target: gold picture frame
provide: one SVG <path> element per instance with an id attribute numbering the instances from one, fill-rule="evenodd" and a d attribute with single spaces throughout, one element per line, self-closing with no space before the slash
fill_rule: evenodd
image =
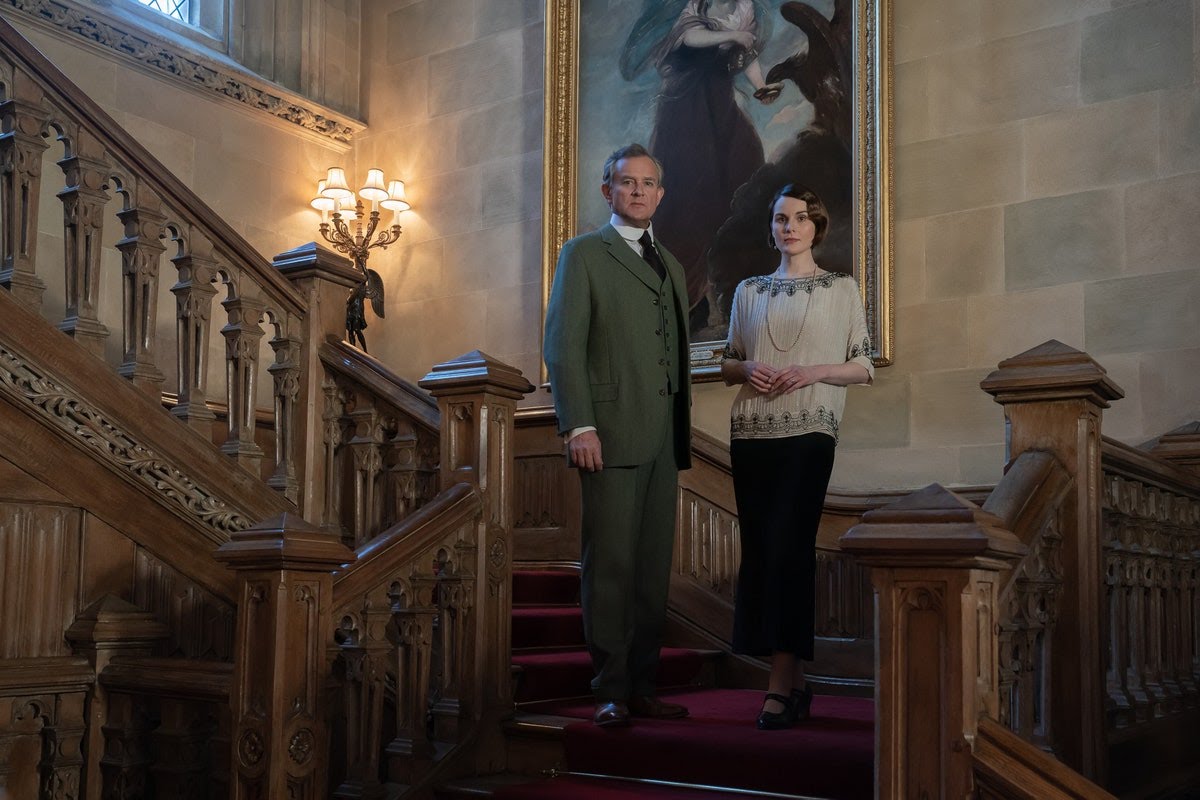
<path id="1" fill-rule="evenodd" d="M 853 127 L 853 269 L 860 286 L 874 348 L 873 357 L 877 367 L 892 364 L 894 340 L 892 154 L 892 37 L 891 0 L 849 0 L 854 10 L 853 41 L 854 96 Z M 578 227 L 580 168 L 578 161 L 580 101 L 580 42 L 581 4 L 589 0 L 546 0 L 545 95 L 543 190 L 542 312 L 543 328 L 557 256 L 564 242 L 580 232 Z M 692 342 L 690 361 L 693 381 L 717 380 L 723 341 Z M 588 164 L 584 167 L 598 172 L 599 164 Z"/>

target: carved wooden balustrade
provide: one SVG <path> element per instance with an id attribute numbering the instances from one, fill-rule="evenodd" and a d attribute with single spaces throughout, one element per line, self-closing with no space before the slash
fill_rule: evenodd
<path id="1" fill-rule="evenodd" d="M 510 643 L 513 462 L 512 441 L 516 401 L 532 388 L 519 372 L 476 352 L 437 366 L 420 384 L 438 399 L 441 420 L 438 467 L 439 495 L 352 552 L 326 530 L 286 515 L 233 535 L 217 556 L 242 574 L 233 691 L 234 797 L 276 796 L 285 789 L 295 797 L 381 797 L 398 787 L 418 792 L 437 776 L 468 770 L 501 769 L 504 757 L 499 721 L 512 710 Z M 331 759 L 313 758 L 333 741 Z"/>
<path id="2" fill-rule="evenodd" d="M 1166 787 L 1171 785 L 1172 774 L 1188 773 L 1187 765 L 1200 764 L 1200 749 L 1194 737 L 1200 718 L 1200 476 L 1146 452 L 1107 439 L 1103 442 L 1102 543 L 1105 570 L 1104 593 L 1105 634 L 1106 720 L 1112 756 L 1112 783 L 1122 789 L 1139 785 L 1144 777 L 1128 769 L 1129 759 L 1149 757 L 1153 770 Z M 1194 765 L 1189 777 L 1197 778 Z"/>
<path id="3" fill-rule="evenodd" d="M 1150 453 L 1101 438 L 1101 411 L 1123 393 L 1089 356 L 1053 341 L 1003 362 L 981 385 L 1005 408 L 1012 460 L 982 509 L 936 485 L 872 512 L 841 539 L 842 546 L 871 566 L 878 610 L 877 741 L 878 798 L 974 795 L 987 798 L 1110 797 L 1096 782 L 1120 793 L 1143 796 L 1197 779 L 1197 616 L 1200 612 L 1195 566 L 1200 536 L 1200 482 L 1195 474 Z M 1200 452 L 1194 430 L 1187 428 L 1163 438 L 1155 450 L 1193 470 Z"/>
<path id="4" fill-rule="evenodd" d="M 304 425 L 297 402 L 305 396 L 301 346 L 311 334 L 306 298 L 244 240 L 5 21 L 0 21 L 0 284 L 29 309 L 46 311 L 57 306 L 58 298 L 46 298 L 47 286 L 64 286 L 64 316 L 50 321 L 97 357 L 116 354 L 115 370 L 153 399 L 173 388 L 175 417 L 207 438 L 215 438 L 229 459 L 258 476 L 293 503 L 298 501 L 303 477 L 295 445 Z M 38 249 L 41 198 L 52 194 L 58 197 L 62 219 L 62 251 L 55 253 Z M 121 286 L 120 348 L 107 347 L 114 318 L 102 317 L 101 298 L 113 284 Z M 255 439 L 255 414 L 260 405 L 273 406 L 274 448 L 266 453 Z M 223 433 L 216 433 L 210 401 L 220 400 L 228 409 Z M 211 344 L 224 340 L 224 370 L 208 362 Z M 107 246 L 120 251 L 121 269 L 108 269 L 102 255 Z M 259 387 L 260 362 L 270 361 L 271 387 Z M 174 307 L 174 325 L 159 319 L 160 309 Z M 44 168 L 53 160 L 62 171 L 59 180 Z M 224 386 L 210 385 L 210 375 L 224 376 Z"/>
<path id="5" fill-rule="evenodd" d="M 324 440 L 323 466 L 325 495 L 323 527 L 340 535 L 348 545 L 354 547 L 366 543 L 427 503 L 437 493 L 437 454 L 439 417 L 436 405 L 427 395 L 415 393 L 376 359 L 332 337 L 320 346 L 320 357 L 324 368 L 322 417 Z"/>

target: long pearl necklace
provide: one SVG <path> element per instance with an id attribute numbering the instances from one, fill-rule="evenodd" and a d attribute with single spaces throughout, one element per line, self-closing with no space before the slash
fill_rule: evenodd
<path id="1" fill-rule="evenodd" d="M 765 320 L 768 337 L 772 345 L 777 351 L 786 353 L 794 349 L 802 334 L 812 300 L 814 286 L 807 289 L 806 294 L 808 295 L 798 331 L 790 346 L 786 348 L 780 347 L 773 333 L 770 318 L 770 312 L 771 300 L 774 296 L 774 285 L 775 275 L 773 272 L 769 279 L 768 295 L 765 316 Z M 814 273 L 808 280 L 815 280 L 817 274 Z M 794 280 L 805 280 L 805 278 L 799 278 Z"/>

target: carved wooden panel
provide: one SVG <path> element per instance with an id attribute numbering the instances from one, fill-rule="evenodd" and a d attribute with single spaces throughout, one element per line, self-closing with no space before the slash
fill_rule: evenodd
<path id="1" fill-rule="evenodd" d="M 732 604 L 734 599 L 740 562 L 740 534 L 736 515 L 688 489 L 680 489 L 679 531 L 677 541 L 676 572 Z"/>
<path id="2" fill-rule="evenodd" d="M 815 616 L 815 633 L 817 637 L 844 639 L 872 639 L 874 635 L 874 602 L 869 570 L 844 553 L 834 550 L 817 549 Z"/>
<path id="3" fill-rule="evenodd" d="M 1200 705 L 1200 640 L 1196 618 L 1200 615 L 1200 593 L 1197 589 L 1197 554 L 1200 550 L 1200 499 L 1173 493 L 1149 483 L 1106 472 L 1103 487 L 1103 537 L 1108 617 L 1107 709 L 1109 729 L 1137 729 Z"/>
<path id="4" fill-rule="evenodd" d="M 236 619 L 235 609 L 204 590 L 142 548 L 138 548 L 135 561 L 134 604 L 152 613 L 170 629 L 170 655 L 224 661 L 231 661 Z"/>
<path id="5" fill-rule="evenodd" d="M 38 657 L 70 654 L 62 633 L 79 609 L 79 581 L 82 516 L 78 509 L 56 505 L 0 503 L 0 658 Z"/>

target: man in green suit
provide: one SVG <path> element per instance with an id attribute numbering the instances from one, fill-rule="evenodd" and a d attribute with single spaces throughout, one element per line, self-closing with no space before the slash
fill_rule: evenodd
<path id="1" fill-rule="evenodd" d="M 678 470 L 690 466 L 690 378 L 688 360 L 686 282 L 681 264 L 654 240 L 650 221 L 664 193 L 661 165 L 639 144 L 619 148 L 605 163 L 601 190 L 613 213 L 608 225 L 568 241 L 560 253 L 547 312 L 544 349 L 561 434 L 567 438 L 568 458 L 579 469 L 582 493 L 582 600 L 585 632 L 594 667 L 595 723 L 603 726 L 628 724 L 630 716 L 684 717 L 687 709 L 656 698 L 655 680 L 666 607 L 675 527 Z"/>

